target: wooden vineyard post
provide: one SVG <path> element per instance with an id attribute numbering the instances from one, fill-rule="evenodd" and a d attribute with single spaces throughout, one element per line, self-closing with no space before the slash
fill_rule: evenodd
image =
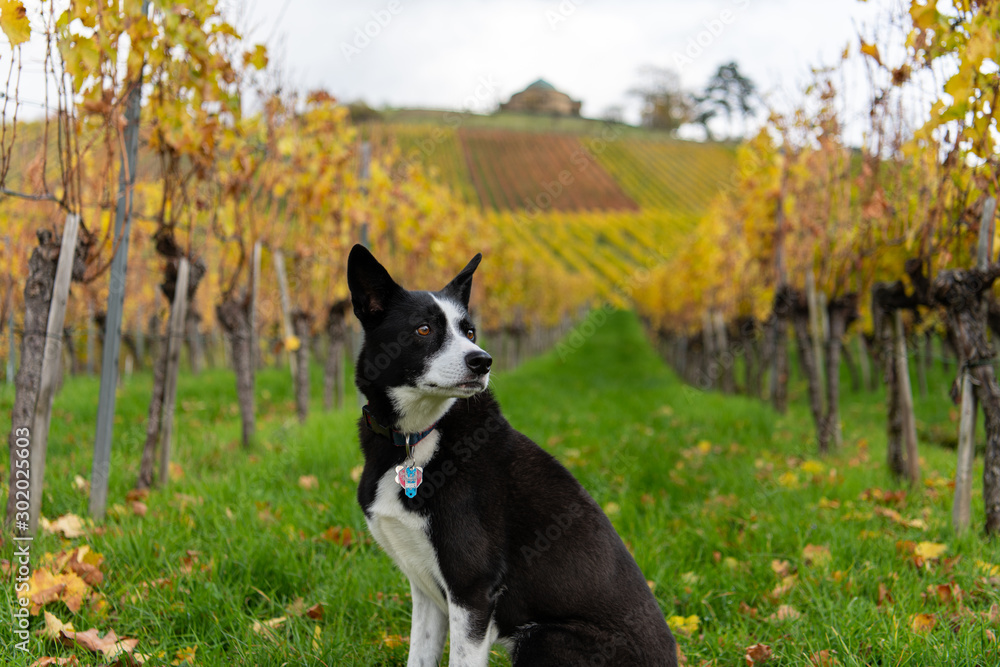
<path id="1" fill-rule="evenodd" d="M 368 193 L 368 182 L 370 178 L 370 170 L 372 150 L 370 141 L 362 141 L 360 150 L 359 180 L 362 196 L 367 197 Z M 352 357 L 356 368 L 360 357 L 360 353 L 364 342 L 363 330 L 358 323 L 354 322 L 351 327 Z M 359 243 L 370 249 L 369 226 L 367 221 L 361 221 L 359 228 Z M 365 406 L 367 399 L 363 392 L 357 391 L 359 406 Z"/>
<path id="2" fill-rule="evenodd" d="M 348 298 L 331 304 L 327 312 L 326 329 L 328 343 L 324 371 L 324 409 L 328 411 L 334 408 L 341 409 L 344 403 L 345 389 L 345 346 L 347 334 L 346 316 L 350 309 L 350 302 Z"/>
<path id="3" fill-rule="evenodd" d="M 787 339 L 790 304 L 787 300 L 788 292 L 784 250 L 785 223 L 784 202 L 786 194 L 788 178 L 788 161 L 785 147 L 780 149 L 783 163 L 780 189 L 775 211 L 774 243 L 775 297 L 772 315 L 773 319 L 773 327 L 771 344 L 773 353 L 770 384 L 771 401 L 776 411 L 784 415 L 787 410 L 788 360 Z"/>
<path id="4" fill-rule="evenodd" d="M 142 89 L 142 69 L 127 96 L 125 113 L 124 148 L 121 154 L 113 239 L 119 239 L 111 265 L 102 357 L 101 377 L 91 478 L 89 513 L 96 519 L 104 519 L 110 468 L 110 454 L 114 425 L 122 319 L 127 271 L 127 261 L 132 218 L 133 197 L 138 159 L 139 126 Z M 141 13 L 148 15 L 149 0 L 143 0 Z"/>
<path id="5" fill-rule="evenodd" d="M 687 376 L 687 365 L 688 343 L 688 339 L 686 335 L 681 335 L 677 337 L 676 348 L 676 358 L 677 362 L 675 370 L 680 377 L 686 380 Z"/>
<path id="6" fill-rule="evenodd" d="M 952 512 L 953 528 L 958 533 L 963 533 L 969 526 L 971 518 L 971 493 L 975 446 L 974 442 L 977 405 L 970 372 L 966 367 L 962 372 L 961 387 L 962 391 L 954 498 Z"/>
<path id="7" fill-rule="evenodd" d="M 292 378 L 294 383 L 297 375 L 297 371 L 294 357 L 287 348 L 287 343 L 294 335 L 291 317 L 289 292 L 288 287 L 287 276 L 283 253 L 281 250 L 274 250 L 273 255 L 274 261 L 279 287 L 282 316 L 283 329 L 285 341 L 285 355 L 289 362 Z"/>
<path id="8" fill-rule="evenodd" d="M 169 466 L 171 455 L 171 445 L 180 357 L 180 352 L 184 342 L 190 265 L 186 257 L 180 257 L 174 297 L 167 329 L 167 361 L 161 424 L 161 441 L 159 482 L 162 487 L 169 483 Z"/>
<path id="9" fill-rule="evenodd" d="M 140 303 L 136 315 L 136 321 L 134 327 L 135 351 L 137 371 L 144 369 L 145 351 L 145 336 L 143 328 L 144 316 L 144 311 Z"/>
<path id="10" fill-rule="evenodd" d="M 926 346 L 922 346 L 919 338 L 915 337 L 914 344 L 916 367 L 917 365 L 917 373 L 919 394 L 921 398 L 926 398 L 928 394 L 928 383 L 926 371 L 927 367 L 925 356 L 926 350 Z"/>
<path id="11" fill-rule="evenodd" d="M 6 367 L 6 374 L 5 378 L 8 385 L 13 384 L 14 380 L 15 358 L 16 350 L 14 328 L 14 316 L 11 308 L 9 312 L 8 327 L 8 351 Z"/>
<path id="12" fill-rule="evenodd" d="M 248 316 L 251 335 L 250 352 L 251 356 L 250 360 L 251 374 L 255 374 L 260 355 L 257 340 L 257 335 L 256 318 L 261 267 L 261 241 L 257 240 L 254 244 L 252 253 L 251 274 L 251 297 Z"/>
<path id="13" fill-rule="evenodd" d="M 713 311 L 713 324 L 716 336 L 716 345 L 722 389 L 724 393 L 730 394 L 735 392 L 734 357 L 730 352 L 727 332 L 724 317 L 721 311 Z"/>
<path id="14" fill-rule="evenodd" d="M 862 387 L 864 391 L 873 391 L 877 382 L 877 370 L 872 370 L 869 346 L 863 334 L 860 330 L 857 335 L 857 349 Z M 873 373 L 875 377 L 873 381 Z"/>
<path id="15" fill-rule="evenodd" d="M 975 454 L 975 428 L 977 405 L 970 369 L 967 364 L 962 367 L 961 383 L 962 392 L 955 486 L 952 514 L 954 531 L 961 533 L 968 529 L 971 519 L 971 499 L 972 477 Z M 994 232 L 996 200 L 990 197 L 985 204 L 980 226 L 977 259 L 977 267 L 985 270 L 992 258 L 992 241 Z"/>
<path id="16" fill-rule="evenodd" d="M 13 287 L 12 283 L 6 294 L 8 319 L 7 326 L 8 332 L 8 349 L 5 380 L 8 385 L 12 385 L 14 382 L 16 348 L 15 343 L 13 303 L 12 295 Z M 10 251 L 10 238 L 6 236 L 8 254 Z"/>
<path id="17" fill-rule="evenodd" d="M 709 308 L 703 312 L 702 321 L 702 334 L 704 353 L 702 373 L 703 373 L 703 383 L 699 388 L 707 390 L 716 388 L 716 375 L 717 369 L 716 365 L 715 340 L 713 333 L 713 325 L 712 312 Z"/>
<path id="18" fill-rule="evenodd" d="M 294 390 L 297 415 L 300 423 L 304 423 L 308 417 L 309 399 L 309 364 L 311 317 L 309 313 L 297 309 L 292 315 L 292 323 L 295 334 L 299 341 L 299 345 L 292 355 L 293 361 L 297 368 L 294 378 Z"/>
<path id="19" fill-rule="evenodd" d="M 56 380 L 61 365 L 63 330 L 66 308 L 79 228 L 79 217 L 74 214 L 68 214 L 64 229 L 49 312 L 40 382 L 30 436 L 29 519 L 26 532 L 19 526 L 19 533 L 35 535 L 41 510 L 48 437 Z"/>
<path id="20" fill-rule="evenodd" d="M 8 313 L 8 320 L 7 324 L 8 334 L 8 344 L 6 360 L 6 369 L 5 380 L 8 385 L 13 384 L 15 367 L 14 364 L 14 351 L 15 345 L 14 330 L 13 301 L 12 297 L 13 289 L 14 289 L 12 280 L 4 294 L 5 304 L 5 309 L 2 311 Z M 5 257 L 11 257 L 12 253 L 11 240 L 10 236 L 4 236 L 5 248 Z"/>
<path id="21" fill-rule="evenodd" d="M 825 367 L 823 350 L 824 344 L 822 317 L 820 310 L 819 297 L 817 291 L 813 269 L 809 268 L 806 274 L 805 282 L 809 324 L 810 340 L 812 346 L 820 405 L 824 403 L 825 385 Z"/>
<path id="22" fill-rule="evenodd" d="M 894 310 L 895 321 L 895 353 L 896 371 L 898 379 L 897 384 L 899 395 L 899 409 L 901 413 L 902 423 L 903 450 L 905 454 L 905 473 L 912 487 L 916 487 L 919 481 L 920 472 L 917 446 L 915 416 L 913 406 L 912 390 L 909 376 L 906 341 L 901 310 Z"/>

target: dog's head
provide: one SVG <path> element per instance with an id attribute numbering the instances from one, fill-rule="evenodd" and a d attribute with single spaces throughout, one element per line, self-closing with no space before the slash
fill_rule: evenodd
<path id="1" fill-rule="evenodd" d="M 348 260 L 348 281 L 354 312 L 364 329 L 365 339 L 358 362 L 356 378 L 359 389 L 373 402 L 388 398 L 402 429 L 416 431 L 428 426 L 420 423 L 450 406 L 452 399 L 471 397 L 487 387 L 492 358 L 476 344 L 477 335 L 468 310 L 473 274 L 482 258 L 478 253 L 459 274 L 439 292 L 408 291 L 397 284 L 385 269 L 364 246 L 354 245 Z"/>

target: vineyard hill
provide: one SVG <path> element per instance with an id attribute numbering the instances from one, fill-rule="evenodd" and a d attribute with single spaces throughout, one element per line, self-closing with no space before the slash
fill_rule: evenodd
<path id="1" fill-rule="evenodd" d="M 362 135 L 371 139 L 376 151 L 396 145 L 408 161 L 428 166 L 445 184 L 466 201 L 487 210 L 600 211 L 666 210 L 685 216 L 700 216 L 721 187 L 730 180 L 735 164 L 735 148 L 729 144 L 683 141 L 641 128 L 580 118 L 562 118 L 504 113 L 487 116 L 428 110 L 398 110 L 385 113 L 383 122 L 367 124 Z"/>

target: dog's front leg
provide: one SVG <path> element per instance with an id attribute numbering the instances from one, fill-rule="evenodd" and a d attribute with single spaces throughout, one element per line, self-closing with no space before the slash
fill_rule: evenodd
<path id="1" fill-rule="evenodd" d="M 444 642 L 448 631 L 448 617 L 432 598 L 411 581 L 412 615 L 411 619 L 410 646 L 407 667 L 436 667 L 442 654 Z"/>
<path id="2" fill-rule="evenodd" d="M 471 609 L 458 604 L 453 600 L 449 600 L 450 648 L 449 667 L 487 667 L 491 645 L 496 639 L 497 634 L 491 618 L 490 612 L 477 609 Z"/>

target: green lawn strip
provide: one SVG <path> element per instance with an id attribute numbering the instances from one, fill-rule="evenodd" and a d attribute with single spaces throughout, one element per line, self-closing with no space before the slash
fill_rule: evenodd
<path id="1" fill-rule="evenodd" d="M 657 359 L 633 315 L 618 313 L 576 330 L 556 349 L 494 379 L 494 388 L 511 422 L 561 459 L 606 510 L 642 568 L 666 617 L 697 617 L 697 628 L 677 636 L 690 664 L 742 665 L 745 647 L 758 642 L 772 646 L 772 664 L 801 665 L 815 652 L 833 650 L 841 665 L 997 664 L 997 650 L 986 632 L 1000 633 L 982 617 L 1000 597 L 976 561 L 1000 565 L 998 549 L 975 534 L 956 540 L 950 531 L 950 491 L 942 481 L 954 473 L 954 452 L 922 444 L 926 484 L 897 504 L 863 499 L 865 489 L 895 490 L 886 473 L 883 395 L 844 391 L 844 450 L 818 461 L 801 379 L 793 374 L 790 414 L 780 417 L 759 401 L 691 390 Z M 356 399 L 349 395 L 346 410 L 326 414 L 319 410 L 319 370 L 315 369 L 313 414 L 304 426 L 295 421 L 287 369 L 264 369 L 258 376 L 259 441 L 250 453 L 239 448 L 232 375 L 225 369 L 181 376 L 175 460 L 184 474 L 148 497 L 146 517 L 135 516 L 124 499 L 137 471 L 149 385 L 148 375 L 133 375 L 120 390 L 108 519 L 90 537 L 65 541 L 46 533 L 32 544 L 36 563 L 42 554 L 85 543 L 104 556 L 103 612 L 86 605 L 74 615 L 59 601 L 44 608 L 81 630 L 93 627 L 140 639 L 139 650 L 168 665 L 185 648 L 196 646 L 197 665 L 404 665 L 410 609 L 406 579 L 367 537 L 350 471 L 362 462 L 356 440 Z M 50 518 L 68 512 L 86 515 L 87 495 L 72 484 L 74 475 L 89 478 L 97 382 L 91 378 L 69 378 L 55 404 L 44 512 Z M 931 373 L 931 396 L 916 399 L 922 432 L 957 429 L 943 391 L 951 377 L 937 364 Z M 946 543 L 945 556 L 918 567 L 896 545 L 900 541 Z M 67 655 L 74 651 L 32 636 L 30 656 Z M 29 664 L 13 651 L 14 638 L 2 633 L 0 664 Z M 912 632 L 913 616 L 932 613 L 937 624 L 926 635 Z M 319 620 L 288 612 L 299 597 L 306 607 L 323 604 Z M 269 633 L 254 633 L 253 624 L 284 616 L 288 619 Z M 961 606 L 941 599 L 938 586 L 962 590 Z M 0 415 L 9 420 L 12 391 L 0 391 Z M 982 498 L 977 492 L 972 507 L 977 531 L 982 523 Z M 349 546 L 328 531 L 333 527 L 355 533 Z M 886 516 L 888 510 L 926 527 L 907 527 Z M 101 664 L 97 657 L 77 649 L 82 664 Z M 316 476 L 316 488 L 300 486 L 300 476 Z M 13 606 L 13 584 L 7 583 L 2 598 Z M 879 584 L 892 595 L 879 606 Z M 509 664 L 498 648 L 495 665 Z"/>

